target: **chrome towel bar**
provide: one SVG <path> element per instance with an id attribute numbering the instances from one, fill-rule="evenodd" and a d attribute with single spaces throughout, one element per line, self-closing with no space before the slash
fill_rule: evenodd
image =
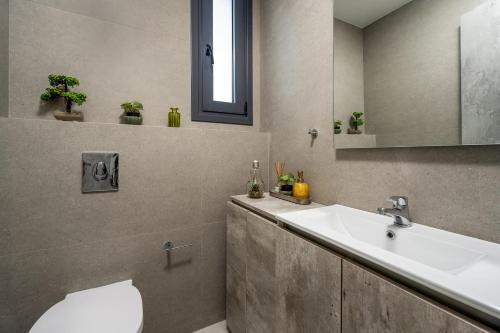
<path id="1" fill-rule="evenodd" d="M 172 241 L 168 241 L 162 246 L 162 250 L 168 253 L 174 250 L 176 250 L 184 248 L 190 247 L 194 244 L 188 244 L 176 246 L 174 244 Z"/>

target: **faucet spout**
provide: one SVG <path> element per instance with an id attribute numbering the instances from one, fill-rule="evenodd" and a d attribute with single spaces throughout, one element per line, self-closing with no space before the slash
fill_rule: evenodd
<path id="1" fill-rule="evenodd" d="M 403 196 L 393 196 L 386 200 L 391 202 L 393 207 L 391 208 L 378 208 L 377 210 L 378 214 L 393 217 L 395 226 L 403 228 L 409 227 L 412 225 L 409 214 L 409 209 L 408 198 Z"/>

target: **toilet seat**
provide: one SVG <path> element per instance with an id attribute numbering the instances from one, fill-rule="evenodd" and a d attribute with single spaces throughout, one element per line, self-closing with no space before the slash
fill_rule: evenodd
<path id="1" fill-rule="evenodd" d="M 54 305 L 41 316 L 29 332 L 31 333 L 142 333 L 143 319 L 142 300 L 139 291 L 132 284 L 132 280 L 122 282 L 116 283 L 110 285 L 78 292 L 66 295 L 64 300 Z"/>

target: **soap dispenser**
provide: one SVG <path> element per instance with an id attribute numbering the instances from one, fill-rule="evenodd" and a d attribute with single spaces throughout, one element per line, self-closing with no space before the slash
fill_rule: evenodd
<path id="1" fill-rule="evenodd" d="M 298 171 L 298 180 L 294 183 L 293 188 L 293 197 L 297 198 L 298 199 L 308 199 L 309 197 L 309 186 L 304 180 L 304 172 L 302 171 Z"/>
<path id="2" fill-rule="evenodd" d="M 250 172 L 250 179 L 247 183 L 247 191 L 248 197 L 256 199 L 264 197 L 264 183 L 262 179 L 261 172 L 259 165 L 259 161 L 255 160 L 252 164 L 252 168 Z"/>

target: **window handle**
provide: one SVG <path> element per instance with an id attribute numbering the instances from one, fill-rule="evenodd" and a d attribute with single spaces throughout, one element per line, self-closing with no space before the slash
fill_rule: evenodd
<path id="1" fill-rule="evenodd" d="M 206 44 L 206 50 L 205 55 L 210 57 L 211 59 L 211 64 L 214 65 L 214 59 L 212 46 L 210 44 Z"/>

